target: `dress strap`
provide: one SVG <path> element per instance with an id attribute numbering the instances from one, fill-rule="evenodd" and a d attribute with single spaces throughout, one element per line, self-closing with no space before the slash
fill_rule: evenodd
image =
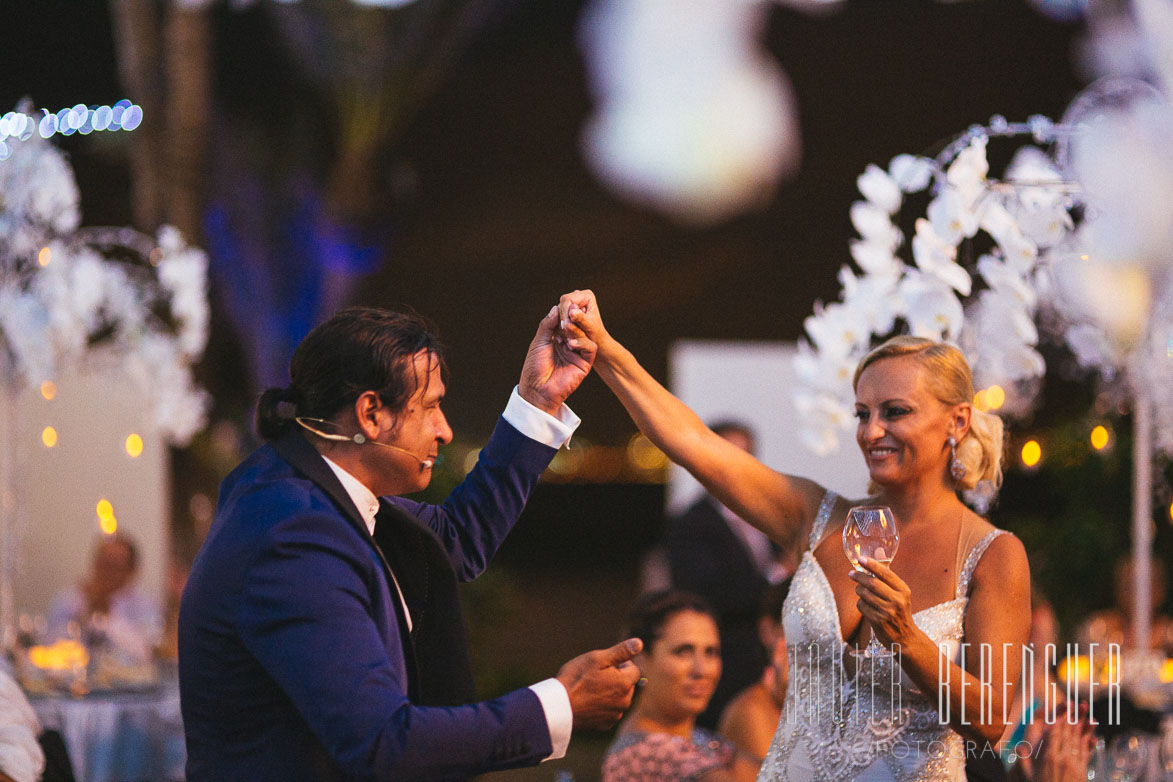
<path id="1" fill-rule="evenodd" d="M 821 501 L 811 532 L 808 544 L 808 548 L 813 551 L 821 539 L 830 516 L 838 496 L 834 491 L 828 490 Z"/>
<path id="2" fill-rule="evenodd" d="M 956 597 L 960 598 L 968 594 L 971 579 L 977 564 L 990 544 L 1000 535 L 1007 534 L 1006 530 L 994 529 L 977 542 L 969 551 L 961 570 L 957 585 Z"/>

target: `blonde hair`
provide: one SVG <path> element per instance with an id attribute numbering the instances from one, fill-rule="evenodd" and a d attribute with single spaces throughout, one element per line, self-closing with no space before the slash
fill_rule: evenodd
<path id="1" fill-rule="evenodd" d="M 949 406 L 971 402 L 974 393 L 971 370 L 964 356 L 958 348 L 947 343 L 906 335 L 901 335 L 890 339 L 868 353 L 858 364 L 853 379 L 853 389 L 857 390 L 860 377 L 866 368 L 883 359 L 906 356 L 914 358 L 926 371 L 924 375 L 928 390 L 941 402 Z M 989 481 L 996 490 L 1002 483 L 1003 423 L 998 416 L 973 408 L 968 432 L 956 446 L 956 456 L 966 468 L 965 474 L 957 483 L 960 489 L 971 490 L 981 481 Z"/>

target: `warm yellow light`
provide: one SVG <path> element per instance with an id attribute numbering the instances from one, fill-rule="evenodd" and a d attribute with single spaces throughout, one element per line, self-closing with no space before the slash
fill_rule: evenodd
<path id="1" fill-rule="evenodd" d="M 99 525 L 102 532 L 107 535 L 114 535 L 117 530 L 117 520 L 112 515 L 108 518 L 103 518 L 99 520 Z"/>
<path id="2" fill-rule="evenodd" d="M 974 408 L 980 411 L 985 412 L 989 410 L 990 406 L 988 398 L 988 390 L 983 389 L 976 392 L 973 401 Z"/>
<path id="3" fill-rule="evenodd" d="M 38 262 L 41 267 L 47 267 L 51 261 L 51 251 L 49 247 L 43 247 L 38 254 Z"/>
<path id="4" fill-rule="evenodd" d="M 114 512 L 111 504 L 107 499 L 103 498 L 98 501 L 96 508 L 96 512 L 99 519 L 114 519 Z"/>
<path id="5" fill-rule="evenodd" d="M 667 467 L 668 459 L 647 437 L 640 433 L 632 437 L 627 446 L 627 458 L 637 468 L 643 470 L 661 470 Z"/>
<path id="6" fill-rule="evenodd" d="M 57 443 L 58 439 L 58 435 L 54 427 L 50 426 L 46 426 L 43 430 L 41 436 L 43 444 L 48 448 L 53 448 Z"/>
<path id="7" fill-rule="evenodd" d="M 1091 430 L 1090 441 L 1094 449 L 1101 450 L 1107 446 L 1109 441 L 1109 433 L 1106 427 L 1098 425 Z"/>
<path id="8" fill-rule="evenodd" d="M 57 388 L 54 382 L 50 380 L 46 380 L 41 384 L 40 391 L 44 399 L 50 401 L 54 399 L 57 392 Z"/>
<path id="9" fill-rule="evenodd" d="M 1169 510 L 1169 512 L 1171 523 L 1173 523 L 1173 503 L 1171 503 Z"/>
<path id="10" fill-rule="evenodd" d="M 1030 440 L 1023 445 L 1021 452 L 1021 458 L 1024 465 L 1030 467 L 1037 465 L 1041 458 L 1042 452 L 1040 444 L 1035 440 Z"/>
<path id="11" fill-rule="evenodd" d="M 135 433 L 131 433 L 126 439 L 125 444 L 125 450 L 130 457 L 135 458 L 139 457 L 142 453 L 144 447 L 142 437 Z"/>
<path id="12" fill-rule="evenodd" d="M 1005 402 L 1006 395 L 1003 388 L 998 385 L 992 385 L 987 391 L 987 400 L 989 405 L 989 409 L 994 410 L 1000 409 Z"/>
<path id="13" fill-rule="evenodd" d="M 62 639 L 49 646 L 33 646 L 29 648 L 28 653 L 29 662 L 34 666 L 43 670 L 62 672 L 81 667 L 85 667 L 88 663 L 89 659 L 87 650 L 82 644 L 74 640 Z"/>

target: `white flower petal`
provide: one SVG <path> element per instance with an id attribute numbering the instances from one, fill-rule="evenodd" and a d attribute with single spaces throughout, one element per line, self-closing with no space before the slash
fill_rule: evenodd
<path id="1" fill-rule="evenodd" d="M 873 164 L 869 164 L 866 168 L 864 173 L 857 178 L 857 185 L 859 190 L 870 203 L 874 204 L 889 214 L 895 214 L 900 208 L 902 201 L 902 193 L 896 182 L 884 170 Z"/>
<path id="2" fill-rule="evenodd" d="M 889 174 L 903 192 L 909 193 L 922 191 L 928 186 L 932 178 L 934 170 L 932 161 L 927 158 L 905 154 L 901 154 L 893 158 L 889 165 Z"/>

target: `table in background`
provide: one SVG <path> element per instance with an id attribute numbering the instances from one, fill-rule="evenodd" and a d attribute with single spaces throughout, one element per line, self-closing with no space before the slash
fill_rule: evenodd
<path id="1" fill-rule="evenodd" d="M 63 738 L 78 782 L 176 782 L 184 779 L 185 747 L 177 682 L 169 681 L 144 692 L 96 692 L 80 699 L 60 694 L 29 699 L 44 728 L 59 731 Z"/>

